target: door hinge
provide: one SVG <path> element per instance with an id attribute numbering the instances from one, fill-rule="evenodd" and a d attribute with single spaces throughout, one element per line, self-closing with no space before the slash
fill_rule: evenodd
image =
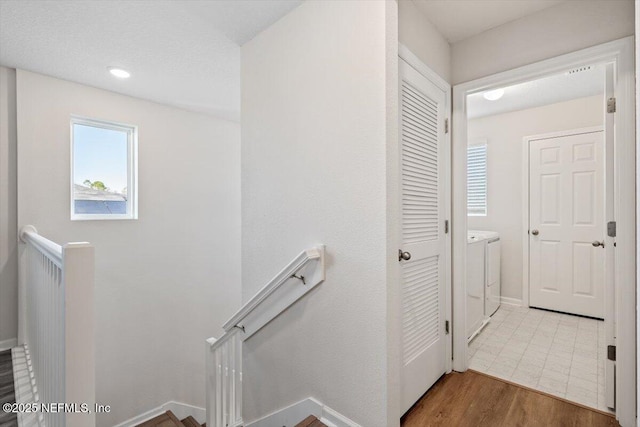
<path id="1" fill-rule="evenodd" d="M 449 320 L 446 320 L 445 323 L 445 334 L 447 334 L 447 336 L 450 332 L 450 328 L 449 324 L 450 326 Z"/>
<path id="2" fill-rule="evenodd" d="M 616 361 L 616 346 L 612 345 L 608 345 L 607 348 L 607 359 L 611 361 Z"/>
<path id="3" fill-rule="evenodd" d="M 449 232 L 449 220 L 445 220 L 445 234 L 448 234 Z"/>
<path id="4" fill-rule="evenodd" d="M 611 221 L 607 223 L 607 235 L 610 237 L 616 237 L 616 221 Z"/>
<path id="5" fill-rule="evenodd" d="M 616 111 L 616 98 L 614 97 L 607 99 L 607 113 L 615 113 Z"/>
<path id="6" fill-rule="evenodd" d="M 445 119 L 445 134 L 449 133 L 449 119 L 447 119 L 449 118 Z"/>

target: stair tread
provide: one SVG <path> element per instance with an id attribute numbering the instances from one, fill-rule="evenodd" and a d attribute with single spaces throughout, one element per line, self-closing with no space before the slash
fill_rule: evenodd
<path id="1" fill-rule="evenodd" d="M 186 427 L 170 410 L 164 413 L 142 423 L 137 425 L 136 427 Z"/>
<path id="2" fill-rule="evenodd" d="M 185 427 L 201 427 L 201 425 L 191 416 L 189 416 L 180 421 L 184 424 Z"/>
<path id="3" fill-rule="evenodd" d="M 327 427 L 325 424 L 320 421 L 317 417 L 310 415 L 310 416 L 306 418 L 295 426 L 296 427 Z"/>

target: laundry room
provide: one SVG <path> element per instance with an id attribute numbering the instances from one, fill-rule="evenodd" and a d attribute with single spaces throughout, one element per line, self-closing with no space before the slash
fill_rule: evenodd
<path id="1" fill-rule="evenodd" d="M 466 95 L 467 141 L 467 237 L 466 307 L 469 368 L 473 370 L 606 412 L 613 412 L 613 366 L 607 362 L 608 323 L 612 324 L 614 309 L 607 301 L 608 262 L 613 241 L 607 237 L 607 226 L 614 190 L 611 110 L 616 107 L 607 102 L 608 63 L 595 63 L 551 72 L 546 77 L 477 91 Z"/>

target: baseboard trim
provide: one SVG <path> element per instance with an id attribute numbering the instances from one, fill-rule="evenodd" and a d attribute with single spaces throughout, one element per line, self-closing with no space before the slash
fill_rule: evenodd
<path id="1" fill-rule="evenodd" d="M 513 298 L 509 297 L 501 296 L 500 298 L 501 304 L 522 307 L 523 303 L 522 299 Z"/>
<path id="2" fill-rule="evenodd" d="M 359 425 L 332 409 L 326 406 L 323 406 L 323 413 L 320 419 L 322 422 L 328 426 L 343 427 L 359 427 Z"/>
<path id="3" fill-rule="evenodd" d="M 157 416 L 162 414 L 167 411 L 172 411 L 179 420 L 191 415 L 197 422 L 201 424 L 205 423 L 206 419 L 206 410 L 203 408 L 175 401 L 170 401 L 159 406 L 127 420 L 122 422 L 113 427 L 134 427 Z"/>
<path id="4" fill-rule="evenodd" d="M 10 338 L 12 339 L 8 339 L 0 341 L 0 351 L 5 351 L 13 348 L 17 346 L 18 342 L 17 338 Z"/>
<path id="5" fill-rule="evenodd" d="M 196 419 L 196 421 L 200 424 L 206 423 L 206 409 L 199 407 L 183 403 L 172 401 L 163 404 L 163 412 L 170 410 L 181 420 L 189 416 L 191 416 Z"/>
<path id="6" fill-rule="evenodd" d="M 310 397 L 257 420 L 246 424 L 246 427 L 271 427 L 275 426 L 292 427 L 310 415 L 313 415 L 329 427 L 361 427 L 361 426 L 334 410 L 324 405 L 320 402 Z"/>

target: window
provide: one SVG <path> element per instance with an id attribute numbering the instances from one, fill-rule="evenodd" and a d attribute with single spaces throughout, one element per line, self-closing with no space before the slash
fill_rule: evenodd
<path id="1" fill-rule="evenodd" d="M 71 152 L 72 156 L 71 167 L 71 220 L 137 219 L 136 173 L 137 167 L 137 127 L 75 117 L 71 121 Z"/>
<path id="2" fill-rule="evenodd" d="M 471 145 L 468 147 L 467 164 L 467 202 L 468 216 L 487 216 L 487 146 L 486 141 L 484 143 Z"/>

